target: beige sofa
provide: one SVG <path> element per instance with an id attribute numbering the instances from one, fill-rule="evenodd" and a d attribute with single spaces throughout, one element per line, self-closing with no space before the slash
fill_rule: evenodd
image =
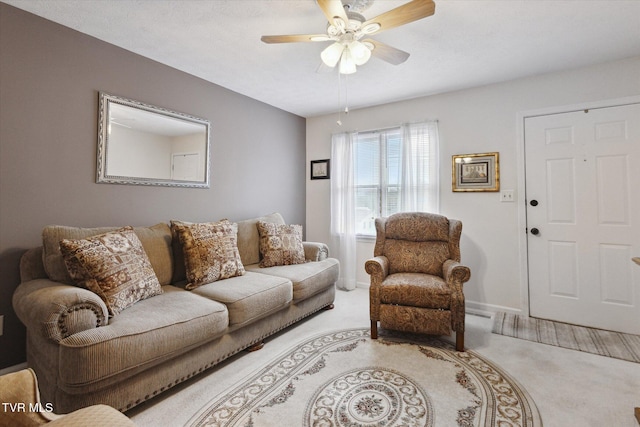
<path id="1" fill-rule="evenodd" d="M 329 257 L 326 244 L 303 242 L 306 263 L 260 268 L 258 220 L 284 225 L 283 217 L 277 213 L 263 217 L 237 222 L 237 247 L 246 274 L 203 285 L 190 291 L 183 288 L 186 281 L 182 246 L 167 224 L 134 228 L 162 288 L 161 294 L 139 301 L 111 318 L 104 302 L 94 293 L 71 283 L 58 245 L 62 238 L 81 239 L 116 229 L 112 228 L 83 229 L 57 226 L 46 227 L 43 232 L 43 246 L 29 250 L 21 259 L 21 283 L 14 293 L 12 306 L 27 329 L 27 359 L 29 367 L 37 373 L 42 401 L 52 403 L 55 413 L 66 413 L 93 404 L 106 404 L 125 411 L 190 378 L 242 350 L 260 343 L 263 339 L 321 309 L 333 306 L 339 262 Z"/>

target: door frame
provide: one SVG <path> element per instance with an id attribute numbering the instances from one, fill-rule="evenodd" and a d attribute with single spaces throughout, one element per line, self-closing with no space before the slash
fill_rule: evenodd
<path id="1" fill-rule="evenodd" d="M 179 152 L 171 153 L 171 179 L 174 179 L 174 173 L 175 157 L 182 156 L 189 156 L 194 155 L 198 156 L 198 160 L 200 160 L 201 155 L 199 151 L 194 151 L 192 152 Z M 199 170 L 197 174 L 197 179 L 199 180 L 200 179 L 199 174 L 200 176 Z"/>
<path id="2" fill-rule="evenodd" d="M 603 108 L 640 103 L 640 95 L 598 101 L 594 101 L 560 106 L 547 107 L 539 109 L 522 111 L 517 113 L 517 143 L 516 147 L 517 167 L 518 221 L 518 227 L 520 231 L 518 239 L 520 272 L 521 314 L 530 317 L 529 284 L 527 233 L 526 200 L 526 169 L 525 146 L 525 120 L 532 117 L 581 111 L 588 109 Z"/>

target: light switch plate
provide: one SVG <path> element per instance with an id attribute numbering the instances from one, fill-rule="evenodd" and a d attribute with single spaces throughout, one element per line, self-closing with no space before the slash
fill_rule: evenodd
<path id="1" fill-rule="evenodd" d="M 502 190 L 500 194 L 500 201 L 503 202 L 515 202 L 515 194 L 514 190 Z"/>

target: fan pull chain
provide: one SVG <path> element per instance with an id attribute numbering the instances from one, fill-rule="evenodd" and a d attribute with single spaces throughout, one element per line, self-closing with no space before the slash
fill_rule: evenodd
<path id="1" fill-rule="evenodd" d="M 342 127 L 341 114 L 341 104 L 342 100 L 341 91 L 342 80 L 341 75 L 338 71 L 338 119 L 337 124 Z"/>
<path id="2" fill-rule="evenodd" d="M 342 122 L 341 118 L 342 110 L 341 104 L 342 100 L 341 92 L 342 80 L 342 75 L 339 71 L 338 74 L 338 117 L 337 124 L 342 127 Z M 345 82 L 344 81 L 345 91 L 345 104 L 344 113 L 347 114 L 349 113 L 348 104 L 348 89 L 347 82 L 348 76 L 346 75 L 344 76 Z"/>
<path id="3" fill-rule="evenodd" d="M 345 114 L 347 114 L 349 113 L 348 102 L 348 75 L 345 75 L 344 80 L 345 78 Z"/>

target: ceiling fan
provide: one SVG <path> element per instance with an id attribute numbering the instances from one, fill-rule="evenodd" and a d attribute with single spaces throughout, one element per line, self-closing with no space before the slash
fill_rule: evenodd
<path id="1" fill-rule="evenodd" d="M 349 0 L 327 0 L 316 0 L 328 20 L 327 34 L 275 35 L 262 36 L 261 40 L 266 43 L 315 42 L 333 41 L 334 42 L 322 51 L 321 56 L 322 61 L 326 66 L 333 68 L 340 63 L 338 71 L 342 74 L 351 74 L 356 72 L 356 67 L 364 64 L 373 56 L 395 65 L 401 64 L 407 60 L 411 54 L 367 37 L 432 15 L 435 13 L 435 3 L 431 0 L 413 0 L 389 11 L 367 20 L 360 14 L 350 10 Z"/>

